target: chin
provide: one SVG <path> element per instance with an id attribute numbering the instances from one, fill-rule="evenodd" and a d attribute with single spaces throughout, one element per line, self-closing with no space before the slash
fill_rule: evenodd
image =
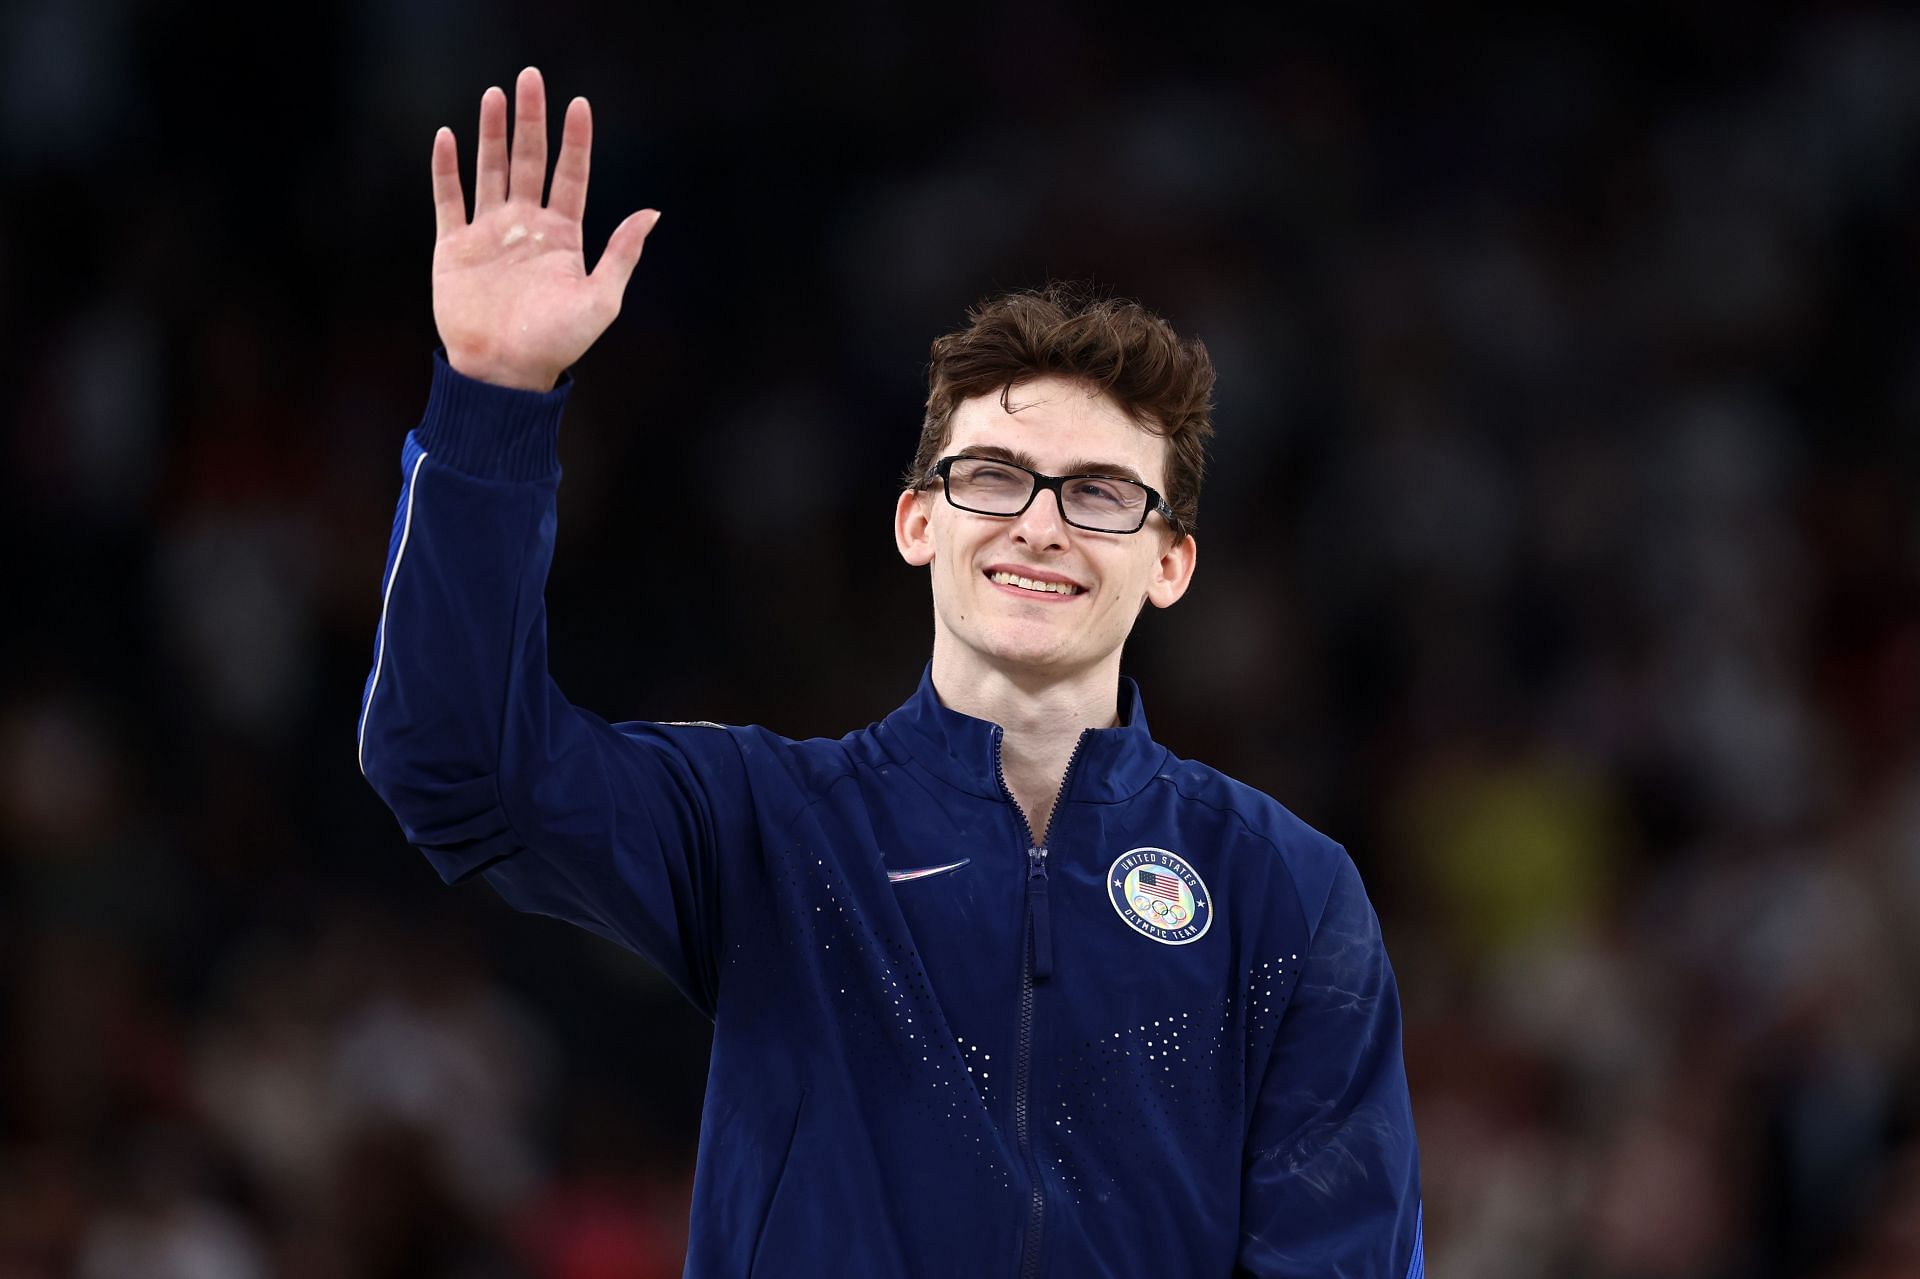
<path id="1" fill-rule="evenodd" d="M 979 637 L 978 649 L 997 664 L 1032 670 L 1078 669 L 1098 660 L 1088 649 L 1083 637 L 1048 631 L 1037 633 L 1016 627 L 1007 627 Z"/>
<path id="2" fill-rule="evenodd" d="M 1070 655 L 1051 650 L 1031 650 L 1014 648 L 1010 649 L 991 650 L 988 655 L 998 664 L 1004 667 L 1038 671 L 1062 668 L 1072 665 Z"/>
<path id="3" fill-rule="evenodd" d="M 951 638 L 989 663 L 1003 668 L 1036 671 L 1078 670 L 1101 661 L 1099 637 L 1087 626 L 1088 618 L 1056 617 L 1053 606 L 1039 606 L 1037 610 L 1004 607 L 1005 602 L 996 597 L 970 599 L 952 608 L 935 608 Z"/>

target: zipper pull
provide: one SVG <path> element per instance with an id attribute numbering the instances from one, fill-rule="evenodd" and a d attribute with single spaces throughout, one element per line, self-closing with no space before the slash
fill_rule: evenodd
<path id="1" fill-rule="evenodd" d="M 1048 882 L 1045 863 L 1049 851 L 1044 848 L 1029 848 L 1029 877 L 1027 882 L 1032 934 L 1033 956 L 1032 976 L 1036 982 L 1050 978 L 1052 967 L 1051 927 L 1048 905 Z"/>

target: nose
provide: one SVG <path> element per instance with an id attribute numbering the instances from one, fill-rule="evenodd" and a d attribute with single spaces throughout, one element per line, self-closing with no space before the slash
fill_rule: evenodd
<path id="1" fill-rule="evenodd" d="M 1015 540 L 1038 549 L 1055 549 L 1064 545 L 1067 534 L 1061 495 L 1058 487 L 1048 491 L 1037 492 L 1025 511 L 1015 518 L 1012 535 Z"/>

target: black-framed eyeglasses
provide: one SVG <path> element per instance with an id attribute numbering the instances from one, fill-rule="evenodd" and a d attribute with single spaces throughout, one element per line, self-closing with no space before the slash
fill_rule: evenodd
<path id="1" fill-rule="evenodd" d="M 1158 512 L 1177 530 L 1174 512 L 1158 492 L 1149 486 L 1127 478 L 1098 475 L 1050 476 L 1002 459 L 964 455 L 943 456 L 934 466 L 922 488 L 939 477 L 949 504 L 972 513 L 1011 517 L 1024 513 L 1041 490 L 1053 490 L 1063 518 L 1068 524 L 1091 531 L 1126 534 L 1139 532 L 1150 513 Z"/>

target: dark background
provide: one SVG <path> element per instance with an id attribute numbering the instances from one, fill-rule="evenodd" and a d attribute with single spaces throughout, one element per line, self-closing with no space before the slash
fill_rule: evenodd
<path id="1" fill-rule="evenodd" d="M 910 693 L 928 649 L 927 587 L 889 545 L 893 484 L 913 452 L 929 342 L 988 292 L 1069 276 L 1134 296 L 1206 342 L 1220 369 L 1216 442 L 1190 596 L 1140 624 L 1126 657 L 1161 740 L 1264 789 L 1352 849 L 1381 915 L 1404 1001 L 1434 1275 L 1889 1277 L 1920 1274 L 1920 358 L 1920 23 L 1880 5 L 1614 10 L 1605 24 L 1534 15 L 1442 20 L 1363 3 L 1266 16 L 1188 3 L 1126 19 L 1058 4 L 695 16 L 687 7 L 414 3 L 228 10 L 107 0 L 12 0 L 0 9 L 0 370 L 8 613 L 0 703 L 0 1277 L 641 1276 L 678 1273 L 707 1030 L 640 961 L 594 938 L 439 883 L 355 769 L 355 736 L 405 431 L 419 419 L 430 377 L 431 136 L 453 127 L 468 192 L 480 92 L 539 65 L 553 118 L 584 93 L 597 120 L 588 258 L 633 208 L 664 210 L 615 325 L 579 365 L 562 435 L 561 539 L 549 592 L 555 671 L 573 699 L 611 718 L 708 718 L 832 736 L 879 718 Z"/>

